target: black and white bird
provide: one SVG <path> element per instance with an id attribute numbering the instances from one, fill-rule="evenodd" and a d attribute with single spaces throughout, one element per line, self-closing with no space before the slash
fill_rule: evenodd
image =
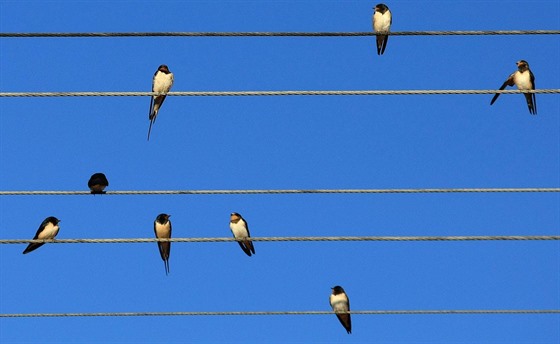
<path id="1" fill-rule="evenodd" d="M 160 65 L 155 73 L 153 77 L 152 88 L 152 92 L 161 93 L 163 95 L 152 96 L 150 104 L 149 116 L 150 124 L 148 134 L 148 142 L 150 137 L 151 128 L 157 117 L 159 110 L 163 103 L 166 97 L 166 95 L 170 90 L 173 85 L 174 79 L 173 73 L 170 72 L 167 65 Z"/>
<path id="2" fill-rule="evenodd" d="M 256 253 L 252 241 L 249 239 L 250 235 L 249 228 L 247 223 L 239 213 L 233 212 L 230 216 L 230 223 L 229 225 L 235 239 L 237 239 L 239 245 L 244 252 L 249 256 Z"/>
<path id="3" fill-rule="evenodd" d="M 521 60 L 516 62 L 518 70 L 511 74 L 498 90 L 503 90 L 507 86 L 512 86 L 516 85 L 519 90 L 535 90 L 535 78 L 529 67 L 528 61 Z M 537 114 L 536 93 L 524 93 L 530 114 L 535 115 Z M 496 101 L 500 94 L 501 93 L 496 93 L 492 99 L 490 105 L 492 105 Z"/>
<path id="4" fill-rule="evenodd" d="M 351 334 L 351 318 L 350 314 L 338 313 L 341 312 L 350 312 L 350 306 L 349 299 L 344 290 L 341 286 L 336 286 L 332 288 L 332 293 L 329 300 L 332 308 L 343 327 L 345 328 L 348 334 Z"/>
<path id="5" fill-rule="evenodd" d="M 41 224 L 38 229 L 33 239 L 33 240 L 42 239 L 54 239 L 59 231 L 59 225 L 60 220 L 55 217 L 51 216 L 45 219 Z M 45 243 L 30 243 L 23 252 L 23 255 L 33 251 L 43 245 Z"/>
<path id="6" fill-rule="evenodd" d="M 375 33 L 379 33 L 376 35 L 377 51 L 378 55 L 382 55 L 386 48 L 389 35 L 382 33 L 389 33 L 392 22 L 392 15 L 387 5 L 380 3 L 382 4 L 377 4 L 374 8 L 374 13 L 372 17 L 373 29 Z"/>
<path id="7" fill-rule="evenodd" d="M 88 182 L 88 186 L 90 189 L 92 194 L 103 194 L 107 193 L 103 190 L 109 185 L 109 183 L 106 177 L 103 173 L 94 173 L 90 178 Z"/>
<path id="8" fill-rule="evenodd" d="M 154 222 L 154 231 L 156 238 L 171 238 L 172 231 L 172 227 L 171 223 L 169 219 L 170 215 L 162 213 L 157 216 Z M 165 270 L 167 276 L 169 273 L 169 260 L 170 254 L 171 242 L 158 242 L 158 246 L 161 257 L 164 262 Z"/>

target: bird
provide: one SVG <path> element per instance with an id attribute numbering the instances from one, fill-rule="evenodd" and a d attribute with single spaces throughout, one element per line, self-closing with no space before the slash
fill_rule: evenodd
<path id="1" fill-rule="evenodd" d="M 239 245 L 244 252 L 249 256 L 256 253 L 252 241 L 248 239 L 250 238 L 250 234 L 247 222 L 245 220 L 239 213 L 234 212 L 230 214 L 230 223 L 229 225 L 235 239 L 237 239 Z"/>
<path id="2" fill-rule="evenodd" d="M 336 286 L 332 288 L 332 293 L 329 300 L 332 308 L 343 327 L 345 328 L 348 334 L 351 334 L 351 318 L 350 314 L 339 314 L 339 312 L 350 312 L 350 306 L 349 299 L 344 290 L 341 286 Z"/>
<path id="3" fill-rule="evenodd" d="M 33 240 L 42 239 L 54 239 L 59 231 L 59 225 L 60 220 L 53 216 L 49 216 L 42 222 L 37 231 L 33 239 Z M 43 245 L 45 243 L 30 243 L 23 252 L 23 255 L 33 251 Z"/>
<path id="4" fill-rule="evenodd" d="M 157 216 L 154 222 L 154 231 L 156 238 L 171 238 L 172 230 L 172 226 L 169 218 L 171 215 L 163 213 Z M 164 262 L 165 270 L 167 276 L 169 273 L 169 260 L 170 254 L 171 242 L 158 242 L 158 246 L 161 258 Z"/>
<path id="5" fill-rule="evenodd" d="M 88 182 L 88 186 L 90 189 L 92 194 L 103 194 L 107 193 L 103 190 L 109 185 L 109 183 L 106 177 L 103 173 L 94 173 L 90 178 Z"/>
<path id="6" fill-rule="evenodd" d="M 518 70 L 511 74 L 498 90 L 503 90 L 507 86 L 512 86 L 516 85 L 519 90 L 535 90 L 535 78 L 529 67 L 528 62 L 524 60 L 520 60 L 516 62 Z M 537 114 L 536 93 L 524 93 L 527 103 L 530 114 L 535 115 Z M 492 99 L 490 105 L 492 105 L 496 101 L 500 94 L 501 93 L 496 93 Z"/>
<path id="7" fill-rule="evenodd" d="M 150 104 L 149 116 L 150 124 L 148 134 L 148 142 L 150 137 L 151 128 L 157 117 L 159 110 L 163 103 L 166 97 L 166 95 L 170 90 L 173 85 L 174 79 L 174 75 L 169 70 L 168 65 L 160 65 L 155 73 L 153 77 L 152 88 L 152 92 L 162 93 L 162 95 L 152 96 Z"/>
<path id="8" fill-rule="evenodd" d="M 374 13 L 372 17 L 372 21 L 373 27 L 374 32 L 380 33 L 376 35 L 377 51 L 378 55 L 383 55 L 386 47 L 389 35 L 384 33 L 389 33 L 392 22 L 392 15 L 387 5 L 381 3 L 376 5 L 373 9 L 374 9 Z"/>

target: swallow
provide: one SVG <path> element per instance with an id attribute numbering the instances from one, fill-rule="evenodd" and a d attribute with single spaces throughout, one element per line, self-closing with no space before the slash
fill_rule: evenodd
<path id="1" fill-rule="evenodd" d="M 343 288 L 339 286 L 336 286 L 332 288 L 332 293 L 329 300 L 332 308 L 340 322 L 346 330 L 348 334 L 351 334 L 351 318 L 350 314 L 338 314 L 338 312 L 349 312 L 350 308 L 349 299 L 345 292 Z"/>
<path id="2" fill-rule="evenodd" d="M 154 96 L 151 97 L 149 116 L 150 124 L 148 134 L 148 142 L 150 136 L 151 128 L 157 117 L 159 110 L 163 103 L 166 97 L 166 95 L 170 90 L 173 85 L 174 79 L 173 73 L 170 72 L 167 65 L 160 65 L 155 73 L 153 77 L 152 88 L 152 92 L 162 93 L 162 95 Z"/>
<path id="3" fill-rule="evenodd" d="M 90 178 L 88 182 L 88 186 L 90 189 L 92 194 L 103 194 L 107 193 L 103 190 L 109 185 L 107 178 L 103 173 L 94 173 Z"/>
<path id="4" fill-rule="evenodd" d="M 374 8 L 374 13 L 372 17 L 373 30 L 377 33 L 389 33 L 392 22 L 392 16 L 391 12 L 388 7 L 384 4 L 377 4 Z M 385 34 L 376 34 L 377 51 L 378 55 L 383 55 L 386 47 L 389 35 Z"/>
<path id="5" fill-rule="evenodd" d="M 516 85 L 519 90 L 535 90 L 535 78 L 529 67 L 528 61 L 521 60 L 516 62 L 518 70 L 511 74 L 498 90 L 503 90 L 507 86 L 512 86 Z M 524 93 L 527 103 L 530 114 L 537 115 L 536 94 L 535 93 Z M 491 105 L 496 101 L 500 94 L 501 93 L 496 93 L 492 99 L 490 105 Z"/>
<path id="6" fill-rule="evenodd" d="M 51 216 L 45 219 L 41 224 L 38 229 L 33 239 L 33 240 L 42 239 L 54 239 L 59 231 L 59 225 L 60 220 L 55 217 Z M 45 243 L 30 243 L 23 252 L 23 255 L 33 251 L 43 245 Z"/>
<path id="7" fill-rule="evenodd" d="M 256 253 L 252 241 L 248 239 L 250 238 L 250 234 L 247 222 L 243 218 L 240 214 L 233 212 L 230 216 L 230 223 L 229 225 L 235 239 L 237 239 L 239 245 L 244 252 L 249 256 Z"/>
<path id="8" fill-rule="evenodd" d="M 154 231 L 156 238 L 171 238 L 172 231 L 172 227 L 171 223 L 169 219 L 170 215 L 162 213 L 157 216 L 154 222 Z M 158 246 L 161 258 L 164 262 L 165 270 L 167 276 L 169 273 L 169 258 L 170 254 L 171 242 L 158 242 Z"/>

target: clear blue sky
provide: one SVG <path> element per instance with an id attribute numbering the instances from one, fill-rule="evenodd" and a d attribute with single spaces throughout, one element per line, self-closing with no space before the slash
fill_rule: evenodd
<path id="1" fill-rule="evenodd" d="M 167 97 L 147 143 L 149 97 L 31 98 L 0 98 L 0 190 L 84 190 L 92 172 L 105 172 L 112 190 L 376 188 L 560 187 L 560 95 L 537 95 L 538 116 L 531 116 L 521 95 L 503 95 L 490 107 L 491 95 L 296 97 Z M 342 285 L 348 292 L 353 310 L 487 309 L 560 309 L 560 242 L 275 243 L 256 242 L 256 256 L 246 257 L 236 243 L 173 243 L 170 262 L 171 274 L 166 277 L 156 244 L 84 244 L 46 245 L 24 257 L 24 245 L 0 245 L 0 313 L 329 310 L 328 299 L 332 285 Z M 376 56 L 374 37 L 334 38 L 0 38 L 0 92 L 97 91 L 150 91 L 152 75 L 160 64 L 167 64 L 176 77 L 173 91 L 455 89 L 497 89 L 523 58 L 529 62 L 539 88 L 560 88 L 560 38 L 556 36 L 392 36 L 384 56 Z M 0 239 L 31 239 L 44 217 L 52 215 L 62 219 L 59 238 L 133 238 L 154 236 L 152 224 L 158 213 L 170 213 L 175 237 L 229 237 L 229 213 L 236 210 L 249 221 L 252 236 L 421 235 L 560 235 L 560 194 L 513 194 L 108 196 L 0 196 Z M 313 316 L 0 319 L 0 343 L 179 343 L 183 342 L 280 343 L 341 342 L 374 343 L 559 343 L 560 315 L 446 315 L 353 315 L 353 334 L 348 336 L 334 315 Z M 0 1 L 0 32 L 322 31 L 370 31 L 373 1 Z M 393 31 L 450 30 L 507 30 L 560 29 L 560 3 L 553 1 L 387 1 L 393 13 Z"/>

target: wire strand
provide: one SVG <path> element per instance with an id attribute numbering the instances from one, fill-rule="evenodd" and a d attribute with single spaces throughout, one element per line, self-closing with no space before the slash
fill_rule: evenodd
<path id="1" fill-rule="evenodd" d="M 547 94 L 555 94 L 560 93 L 560 89 L 539 89 L 537 90 L 430 90 L 323 90 L 269 91 L 188 91 L 167 92 L 167 96 L 211 97 L 216 96 L 224 97 L 231 96 L 370 96 L 393 95 L 461 95 L 484 94 L 517 94 L 524 93 Z M 137 92 L 93 91 L 91 92 L 0 92 L 0 97 L 94 97 L 98 96 L 105 97 L 118 97 L 122 96 L 126 97 L 155 96 L 162 94 L 154 92 Z"/>
<path id="2" fill-rule="evenodd" d="M 313 242 L 368 241 L 391 241 L 395 242 L 410 241 L 529 241 L 560 240 L 560 236 L 548 235 L 527 235 L 525 236 L 326 236 L 304 237 L 251 237 L 251 240 L 257 242 Z M 61 244 L 92 243 L 98 244 L 123 243 L 142 243 L 165 242 L 197 243 L 220 242 L 234 242 L 239 240 L 231 237 L 215 237 L 213 238 L 120 238 L 97 239 L 34 239 L 4 239 L 0 240 L 0 244 L 52 243 Z"/>
<path id="3" fill-rule="evenodd" d="M 48 317 L 127 317 L 150 316 L 267 316 L 290 315 L 333 315 L 337 313 L 330 311 L 219 311 L 215 312 L 109 312 L 87 313 L 22 313 L 0 314 L 0 318 Z M 560 310 L 552 309 L 546 310 L 371 310 L 343 312 L 336 312 L 340 314 L 367 315 L 445 315 L 458 314 L 469 315 L 492 314 L 559 314 Z"/>
<path id="4" fill-rule="evenodd" d="M 560 188 L 451 188 L 447 189 L 441 188 L 436 188 L 432 189 L 276 189 L 218 190 L 139 190 L 117 191 L 108 191 L 102 196 L 111 195 L 222 195 L 255 194 L 409 194 L 432 193 L 553 193 L 560 192 Z M 91 195 L 90 191 L 0 191 L 0 196 L 32 196 L 41 195 L 45 196 L 62 195 Z"/>
<path id="5" fill-rule="evenodd" d="M 28 38 L 33 37 L 37 38 L 42 37 L 54 38 L 69 37 L 101 37 L 105 38 L 110 37 L 344 37 L 373 36 L 377 34 L 369 31 L 367 32 L 91 32 L 59 33 L 0 33 L 0 37 L 11 38 Z M 415 36 L 466 35 L 470 36 L 475 35 L 553 35 L 560 34 L 560 30 L 488 30 L 484 31 L 412 31 L 390 32 L 384 33 L 393 36 Z"/>

